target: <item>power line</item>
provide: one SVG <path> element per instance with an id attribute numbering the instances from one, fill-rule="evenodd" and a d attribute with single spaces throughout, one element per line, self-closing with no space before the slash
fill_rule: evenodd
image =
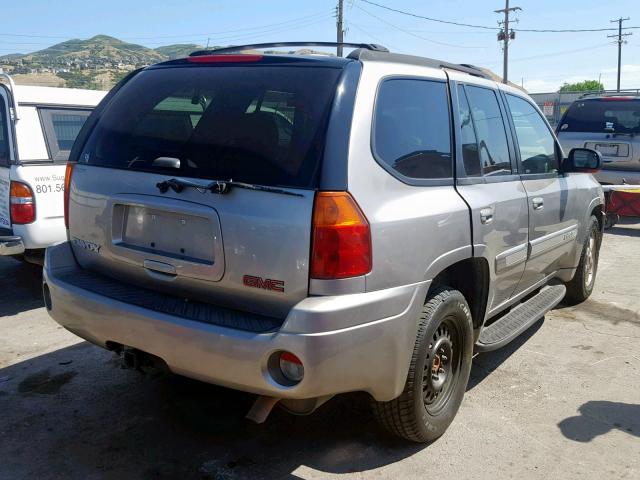
<path id="1" fill-rule="evenodd" d="M 364 3 L 365 3 L 387 10 L 397 13 L 434 22 L 453 25 L 476 28 L 493 30 L 497 30 L 497 27 L 492 27 L 481 25 L 476 25 L 457 22 L 433 18 L 393 8 L 368 0 L 359 0 Z"/>
<path id="2" fill-rule="evenodd" d="M 394 8 L 369 0 L 358 0 L 361 2 L 365 3 L 390 11 L 400 14 L 429 21 L 440 23 L 472 28 L 477 28 L 489 30 L 497 30 L 500 28 L 483 25 L 477 25 L 451 21 L 425 16 L 399 9 Z M 518 28 L 517 31 L 535 33 L 568 33 L 591 32 L 616 31 L 618 28 L 602 28 L 580 29 L 526 29 Z M 640 26 L 632 26 L 630 27 L 624 27 L 623 30 L 640 29 Z"/>
<path id="3" fill-rule="evenodd" d="M 354 5 L 355 7 L 374 18 L 383 23 L 392 27 L 393 28 L 406 34 L 425 41 L 439 45 L 447 46 L 457 48 L 483 49 L 485 47 L 467 46 L 459 45 L 442 42 L 430 39 L 414 33 L 389 22 L 378 16 L 357 5 Z"/>

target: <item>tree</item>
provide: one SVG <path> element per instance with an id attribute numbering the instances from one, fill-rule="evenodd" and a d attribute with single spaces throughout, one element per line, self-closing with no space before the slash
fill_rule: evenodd
<path id="1" fill-rule="evenodd" d="M 603 84 L 597 80 L 583 80 L 585 81 L 570 84 L 565 82 L 558 91 L 561 92 L 571 92 L 594 91 L 600 91 L 604 90 Z"/>

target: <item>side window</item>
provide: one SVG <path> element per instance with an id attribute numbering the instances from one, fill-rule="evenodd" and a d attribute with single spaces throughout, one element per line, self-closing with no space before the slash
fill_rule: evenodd
<path id="1" fill-rule="evenodd" d="M 10 159 L 10 149 L 8 133 L 8 114 L 5 102 L 3 97 L 0 97 L 0 166 L 8 166 Z"/>
<path id="2" fill-rule="evenodd" d="M 515 127 L 523 173 L 527 174 L 550 173 L 557 173 L 559 169 L 559 163 L 556 151 L 554 137 L 538 112 L 529 102 L 516 96 L 507 94 L 507 99 Z"/>
<path id="3" fill-rule="evenodd" d="M 473 121 L 478 142 L 478 150 L 482 167 L 483 176 L 510 175 L 512 171 L 505 127 L 495 92 L 490 89 L 480 87 L 466 86 L 466 90 L 471 110 L 471 116 Z"/>
<path id="4" fill-rule="evenodd" d="M 441 82 L 411 79 L 384 80 L 379 89 L 374 116 L 373 151 L 378 161 L 401 175 L 414 179 L 439 179 L 452 177 L 452 163 L 449 103 L 446 84 Z"/>
<path id="5" fill-rule="evenodd" d="M 458 85 L 458 106 L 460 121 L 460 139 L 462 150 L 463 161 L 465 172 L 468 177 L 474 177 L 481 176 L 480 158 L 478 148 L 478 144 L 474 126 L 471 116 L 471 112 L 463 85 Z"/>
<path id="6" fill-rule="evenodd" d="M 52 160 L 56 162 L 67 162 L 71 148 L 80 130 L 90 113 L 90 110 L 70 109 L 38 108 L 44 128 L 45 137 Z"/>

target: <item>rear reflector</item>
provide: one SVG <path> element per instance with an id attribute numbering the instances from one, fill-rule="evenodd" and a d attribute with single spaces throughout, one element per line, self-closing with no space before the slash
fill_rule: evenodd
<path id="1" fill-rule="evenodd" d="M 207 55 L 187 57 L 187 61 L 191 63 L 232 63 L 255 62 L 260 61 L 263 57 L 262 55 L 250 54 L 219 54 L 217 55 Z"/>
<path id="2" fill-rule="evenodd" d="M 69 230 L 69 200 L 71 180 L 72 175 L 75 164 L 73 163 L 67 163 L 65 172 L 64 187 L 64 215 L 65 227 Z"/>
<path id="3" fill-rule="evenodd" d="M 297 356 L 290 352 L 285 352 L 280 353 L 279 365 L 282 375 L 289 381 L 296 383 L 300 382 L 304 376 L 304 368 L 302 362 Z"/>
<path id="4" fill-rule="evenodd" d="M 26 184 L 19 182 L 11 181 L 10 186 L 10 208 L 11 222 L 14 224 L 28 224 L 34 222 L 36 217 L 35 212 L 35 200 L 31 188 Z"/>
<path id="5" fill-rule="evenodd" d="M 370 227 L 366 218 L 350 194 L 346 192 L 317 192 L 315 199 L 313 217 L 312 244 L 310 274 L 311 278 L 320 279 L 339 279 L 363 275 L 369 273 L 372 267 L 372 253 Z"/>

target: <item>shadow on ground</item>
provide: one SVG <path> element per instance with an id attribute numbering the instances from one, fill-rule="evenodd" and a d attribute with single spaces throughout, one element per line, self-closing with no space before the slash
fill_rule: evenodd
<path id="1" fill-rule="evenodd" d="M 44 306 L 42 294 L 42 267 L 32 264 L 20 262 L 12 258 L 0 257 L 0 319 L 4 316 L 11 316 L 22 312 L 39 308 Z"/>
<path id="2" fill-rule="evenodd" d="M 309 417 L 296 417 L 276 409 L 264 425 L 257 425 L 243 419 L 255 396 L 173 376 L 161 374 L 144 376 L 137 372 L 120 369 L 118 358 L 87 343 L 81 343 L 0 370 L 0 432 L 4 433 L 0 447 L 0 463 L 7 478 L 110 478 L 187 479 L 192 478 L 219 479 L 242 478 L 297 478 L 293 473 L 301 464 L 323 472 L 340 473 L 364 471 L 400 461 L 427 447 L 397 440 L 379 428 L 368 409 L 368 395 L 345 395 L 334 398 Z"/>
<path id="3" fill-rule="evenodd" d="M 564 419 L 558 425 L 564 436 L 572 440 L 584 443 L 592 441 L 596 437 L 607 433 L 615 429 L 625 432 L 636 437 L 640 437 L 640 405 L 606 401 L 589 401 L 579 408 L 580 415 Z"/>

